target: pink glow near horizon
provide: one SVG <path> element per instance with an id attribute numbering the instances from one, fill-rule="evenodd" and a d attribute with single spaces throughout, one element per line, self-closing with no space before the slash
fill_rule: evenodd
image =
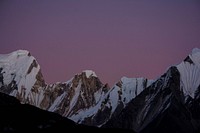
<path id="1" fill-rule="evenodd" d="M 91 0 L 78 1 L 68 0 L 44 0 L 40 1 L 30 0 L 23 0 L 13 1 L 1 0 L 0 5 L 0 54 L 8 53 L 18 49 L 27 49 L 36 58 L 40 65 L 45 79 L 47 83 L 53 83 L 59 81 L 67 81 L 76 74 L 88 69 L 94 70 L 102 82 L 107 82 L 112 86 L 115 82 L 119 81 L 122 76 L 133 77 L 145 77 L 154 79 L 160 76 L 169 66 L 178 64 L 189 54 L 194 47 L 200 47 L 200 2 L 197 0 L 173 0 L 163 1 L 157 0 L 149 1 L 115 0 L 101 0 L 97 1 Z"/>

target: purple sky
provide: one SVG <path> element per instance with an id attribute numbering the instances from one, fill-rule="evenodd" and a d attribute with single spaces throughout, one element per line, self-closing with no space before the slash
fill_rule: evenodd
<path id="1" fill-rule="evenodd" d="M 179 63 L 189 54 L 194 47 L 200 47 L 200 0 L 150 0 L 145 1 L 141 0 L 15 0 L 0 0 L 0 54 L 8 53 L 18 49 L 25 49 L 30 51 L 32 55 L 36 58 L 40 65 L 45 79 L 47 83 L 53 83 L 59 81 L 67 81 L 76 74 L 86 69 L 90 69 L 94 70 L 103 83 L 107 82 L 112 86 L 115 82 L 119 81 L 122 76 L 133 77 L 145 77 L 155 79 L 165 72 L 168 67 Z"/>

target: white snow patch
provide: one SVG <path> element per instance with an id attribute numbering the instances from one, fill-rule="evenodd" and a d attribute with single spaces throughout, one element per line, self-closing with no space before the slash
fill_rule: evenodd
<path id="1" fill-rule="evenodd" d="M 101 105 L 102 103 L 108 95 L 109 93 L 104 94 L 103 92 L 103 94 L 100 98 L 99 96 L 99 100 L 96 105 L 91 107 L 87 109 L 81 110 L 76 114 L 73 115 L 69 117 L 68 118 L 76 122 L 81 123 L 85 118 L 90 117 L 96 114 L 99 109 L 101 109 Z M 99 95 L 98 93 L 97 95 Z"/>
<path id="2" fill-rule="evenodd" d="M 120 89 L 119 87 L 115 85 L 109 95 L 110 97 L 109 96 L 110 101 L 109 99 L 112 109 L 111 113 L 112 111 L 112 114 L 115 110 L 118 104 L 119 95 L 118 92 Z"/>
<path id="3" fill-rule="evenodd" d="M 33 56 L 28 56 L 29 52 L 25 50 L 19 50 L 8 54 L 0 55 L 0 67 L 4 68 L 3 69 L 4 75 L 4 84 L 8 84 L 12 82 L 14 80 L 18 86 L 18 92 L 21 93 L 23 87 L 25 90 L 25 98 L 27 98 L 30 91 L 36 81 L 36 76 L 38 73 L 40 69 L 40 67 L 37 63 L 37 67 L 33 67 L 33 68 L 30 73 L 27 73 L 29 69 L 29 68 L 35 59 Z M 16 92 L 13 92 L 12 95 L 15 95 Z"/>
<path id="4" fill-rule="evenodd" d="M 147 87 L 154 81 L 150 80 L 147 80 L 144 78 L 131 78 L 123 77 L 122 79 L 121 77 L 122 85 L 122 100 L 124 103 L 125 104 L 126 104 L 131 100 L 141 93 L 145 88 L 144 84 L 145 80 L 147 81 L 147 86 L 145 87 Z"/>
<path id="5" fill-rule="evenodd" d="M 33 105 L 37 106 L 35 107 L 40 107 L 40 105 L 44 97 L 44 89 L 43 91 L 44 88 L 43 87 L 39 87 L 38 90 L 38 92 L 34 92 L 34 91 L 29 93 L 28 96 L 30 101 L 32 101 Z"/>
<path id="6" fill-rule="evenodd" d="M 193 99 L 195 94 L 195 93 L 200 84 L 200 70 L 198 66 L 196 65 L 191 64 L 187 62 L 183 62 L 177 66 L 178 69 L 180 73 L 180 87 L 183 91 L 186 96 L 188 95 L 192 97 Z"/>
<path id="7" fill-rule="evenodd" d="M 199 53 L 200 55 L 200 49 L 199 48 L 195 48 L 192 50 L 192 54 L 194 54 Z"/>
<path id="8" fill-rule="evenodd" d="M 192 52 L 189 56 L 196 66 L 197 65 L 200 69 L 200 49 L 196 48 L 195 47 L 192 51 Z"/>
<path id="9" fill-rule="evenodd" d="M 85 72 L 87 78 L 91 77 L 89 76 L 97 77 L 97 76 L 94 71 L 90 70 L 86 70 L 82 72 Z"/>
<path id="10" fill-rule="evenodd" d="M 81 85 L 81 81 L 79 81 L 79 83 L 77 87 L 75 89 L 75 94 L 72 99 L 70 103 L 69 113 L 71 110 L 72 110 L 78 100 L 79 94 L 80 96 Z"/>
<path id="11" fill-rule="evenodd" d="M 84 110 L 80 110 L 80 112 L 77 112 L 79 113 L 73 115 L 69 117 L 68 118 L 76 122 L 82 123 L 80 122 L 84 120 L 84 119 L 93 115 L 96 114 L 97 110 L 98 112 L 98 107 L 100 106 L 97 105 L 95 106 L 94 106 Z"/>
<path id="12" fill-rule="evenodd" d="M 192 64 L 188 62 L 183 62 L 178 65 L 177 66 L 178 71 L 179 69 L 180 75 L 180 87 L 183 91 L 186 97 L 188 95 L 194 98 L 195 94 L 196 91 L 200 84 L 200 49 L 196 48 L 194 48 L 189 56 L 190 58 L 193 62 Z"/>
<path id="13" fill-rule="evenodd" d="M 58 107 L 64 98 L 66 94 L 66 92 L 63 93 L 63 94 L 57 97 L 51 106 L 51 107 L 47 110 L 53 112 L 57 109 L 57 105 Z"/>
<path id="14" fill-rule="evenodd" d="M 95 101 L 96 103 L 101 99 L 102 95 L 102 90 L 101 89 L 96 92 L 94 94 Z"/>

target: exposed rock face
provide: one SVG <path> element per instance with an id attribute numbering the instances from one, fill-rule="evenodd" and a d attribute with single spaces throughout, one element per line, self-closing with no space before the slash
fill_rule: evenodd
<path id="1" fill-rule="evenodd" d="M 121 128 L 132 129 L 138 132 L 143 133 L 162 132 L 166 133 L 173 132 L 187 133 L 188 132 L 195 133 L 200 132 L 200 102 L 199 98 L 200 94 L 199 88 L 200 84 L 200 50 L 194 49 L 192 53 L 180 64 L 176 66 L 171 67 L 167 72 L 143 91 L 135 98 L 121 111 L 119 115 L 112 117 L 103 127 Z"/>
<path id="2" fill-rule="evenodd" d="M 76 76 L 66 83 L 59 83 L 55 85 L 51 85 L 53 89 L 52 92 L 58 92 L 58 94 L 51 93 L 50 98 L 48 99 L 53 99 L 54 103 L 50 104 L 50 106 L 46 108 L 50 111 L 53 111 L 63 115 L 64 116 L 69 117 L 73 115 L 78 113 L 78 111 L 83 110 L 85 110 L 92 106 L 95 106 L 98 101 L 97 100 L 99 99 L 95 99 L 95 94 L 99 92 L 102 93 L 103 91 L 103 85 L 98 78 L 93 76 L 89 77 L 87 77 L 85 72 L 83 72 L 83 73 L 75 75 Z M 51 87 L 47 87 L 48 90 Z"/>
<path id="3" fill-rule="evenodd" d="M 143 90 L 149 85 L 153 82 L 144 78 L 129 78 L 123 77 L 115 86 L 106 93 L 103 96 L 102 94 L 99 96 L 97 97 L 101 97 L 101 98 L 98 103 L 94 107 L 89 110 L 85 112 L 80 112 L 79 116 L 80 115 L 83 116 L 87 114 L 88 117 L 85 117 L 85 119 L 82 119 L 81 123 L 88 125 L 90 125 L 101 126 L 101 125 L 106 123 L 111 117 L 112 115 L 117 116 L 121 111 L 127 104 L 131 100 L 134 98 Z M 89 111 L 92 110 L 93 110 L 93 112 Z"/>
<path id="4" fill-rule="evenodd" d="M 177 73 L 178 71 L 173 66 L 169 71 L 151 85 L 146 89 L 139 95 L 129 103 L 125 109 L 116 117 L 113 117 L 104 127 L 108 126 L 109 127 L 116 127 L 123 128 L 134 129 L 138 132 L 139 132 L 148 125 L 150 124 L 153 119 L 154 119 L 166 110 L 170 106 L 171 102 L 172 95 L 177 98 L 180 102 L 181 97 L 174 95 L 177 93 L 175 92 L 179 90 L 179 77 L 178 75 L 172 78 L 169 77 L 171 77 L 173 73 Z M 162 83 L 166 82 L 165 83 L 165 84 Z"/>

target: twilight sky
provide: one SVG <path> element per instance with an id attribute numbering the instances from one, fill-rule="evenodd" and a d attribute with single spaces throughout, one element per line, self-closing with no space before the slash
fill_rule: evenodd
<path id="1" fill-rule="evenodd" d="M 195 47 L 200 47 L 200 0 L 107 0 L 14 0 L 0 0 L 0 54 L 9 53 L 15 50 L 22 49 L 28 50 L 37 60 L 41 67 L 45 79 L 47 83 L 53 83 L 59 81 L 67 81 L 76 74 L 88 69 L 94 70 L 103 83 L 109 83 L 111 87 L 115 82 L 119 81 L 122 76 L 133 77 L 145 77 L 155 79 L 165 72 L 168 67 L 180 63 L 191 51 Z"/>

